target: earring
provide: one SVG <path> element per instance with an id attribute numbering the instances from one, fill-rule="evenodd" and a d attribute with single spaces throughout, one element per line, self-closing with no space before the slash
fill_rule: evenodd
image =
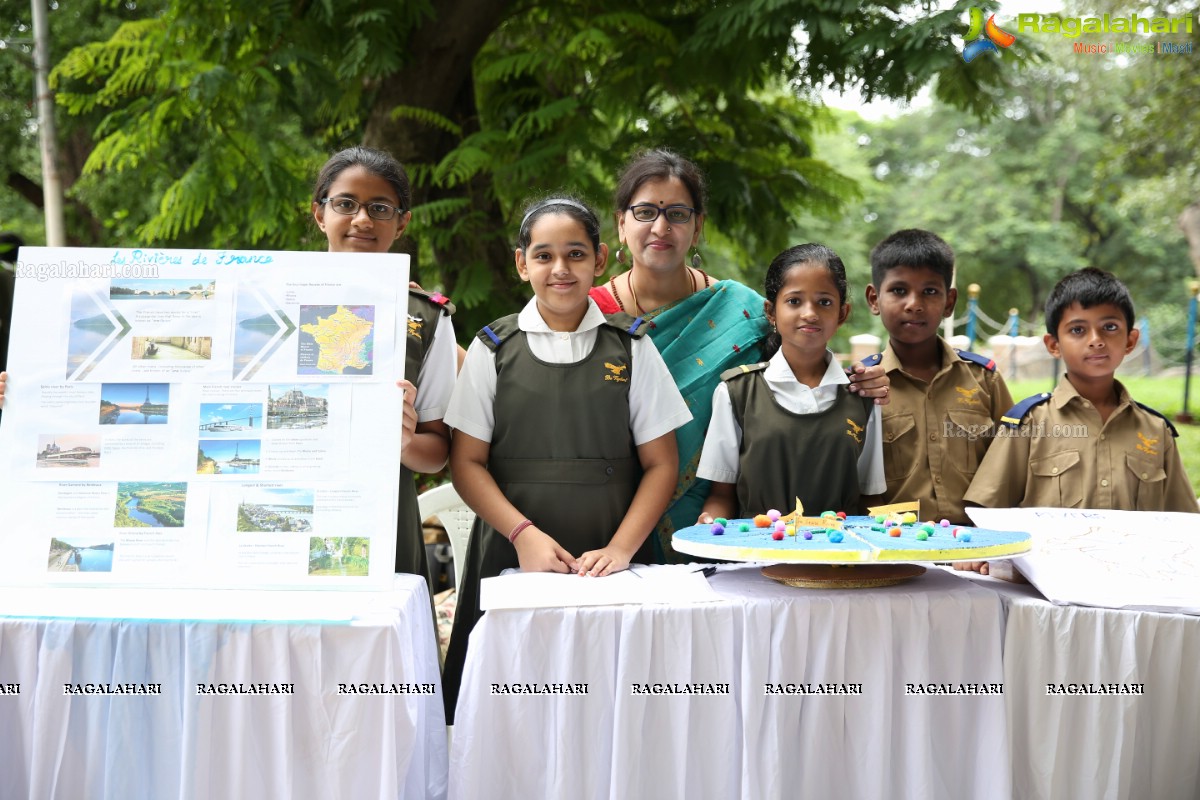
<path id="1" fill-rule="evenodd" d="M 626 263 L 625 256 L 625 247 L 623 243 L 619 246 L 615 256 L 617 262 L 623 265 Z"/>
<path id="2" fill-rule="evenodd" d="M 699 250 L 696 247 L 690 261 L 692 268 L 701 269 L 703 263 L 703 259 Z"/>

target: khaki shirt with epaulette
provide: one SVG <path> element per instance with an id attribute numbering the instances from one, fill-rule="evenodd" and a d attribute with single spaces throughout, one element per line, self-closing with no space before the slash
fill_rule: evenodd
<path id="1" fill-rule="evenodd" d="M 1002 414 L 1012 406 L 1011 396 L 1002 377 L 994 370 L 962 358 L 941 336 L 942 366 L 929 384 L 910 375 L 904 369 L 889 342 L 880 362 L 891 380 L 890 403 L 882 407 L 883 445 L 887 503 L 919 501 L 922 519 L 946 519 L 959 524 L 968 524 L 962 500 L 983 458 Z"/>
<path id="2" fill-rule="evenodd" d="M 1082 397 L 1064 376 L 1048 400 L 1030 409 L 1015 427 L 1001 427 L 965 498 L 970 504 L 991 507 L 1047 507 L 1199 512 L 1196 496 L 1182 466 L 1172 430 L 1164 419 L 1136 404 L 1119 381 L 1115 383 L 1119 404 L 1104 423 L 1091 402 Z"/>

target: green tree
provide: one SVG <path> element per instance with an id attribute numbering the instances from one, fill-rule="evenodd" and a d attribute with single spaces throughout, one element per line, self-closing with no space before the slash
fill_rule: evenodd
<path id="1" fill-rule="evenodd" d="M 768 260 L 785 241 L 798 213 L 830 214 L 852 194 L 852 185 L 812 154 L 816 91 L 857 85 L 865 96 L 909 97 L 935 80 L 938 97 L 986 116 L 1005 77 L 998 62 L 963 63 L 950 35 L 961 33 L 969 0 L 942 11 L 930 3 L 885 2 L 849 5 L 837 0 L 749 0 L 732 3 L 567 0 L 554 4 L 475 0 L 393 3 L 359 0 L 340 3 L 177 0 L 139 9 L 125 20 L 107 3 L 99 7 L 111 26 L 65 55 L 54 73 L 60 102 L 91 136 L 78 150 L 87 159 L 83 178 L 71 183 L 71 196 L 103 223 L 87 233 L 91 244 L 320 248 L 308 224 L 307 184 L 327 151 L 359 141 L 392 150 L 412 170 L 419 207 L 407 248 L 417 256 L 417 278 L 446 288 L 461 304 L 475 309 L 462 329 L 514 307 L 518 299 L 507 232 L 527 191 L 567 183 L 604 209 L 619 164 L 640 146 L 667 144 L 695 158 L 707 169 L 712 185 L 711 241 L 733 263 L 714 268 L 720 276 Z M 50 16 L 58 28 L 62 7 Z"/>

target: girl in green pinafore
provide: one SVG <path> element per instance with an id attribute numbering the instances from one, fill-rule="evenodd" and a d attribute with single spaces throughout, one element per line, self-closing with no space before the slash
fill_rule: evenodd
<path id="1" fill-rule="evenodd" d="M 428 565 L 413 473 L 435 473 L 445 466 L 449 448 L 449 430 L 442 420 L 455 380 L 457 347 L 450 317 L 454 309 L 443 295 L 410 288 L 407 306 L 407 336 L 404 378 L 396 384 L 403 390 L 402 433 L 395 571 L 420 575 L 430 584 L 430 594 L 434 592 Z M 334 154 L 320 170 L 313 190 L 312 211 L 315 222 L 328 239 L 329 252 L 386 253 L 403 234 L 411 219 L 411 185 L 405 170 L 389 153 L 364 147 L 353 147 Z"/>
<path id="2" fill-rule="evenodd" d="M 775 509 L 791 512 L 798 497 L 809 514 L 831 509 L 859 515 L 865 508 L 865 496 L 881 494 L 885 490 L 880 416 L 871 399 L 849 393 L 847 376 L 827 345 L 850 314 L 845 267 L 834 251 L 816 243 L 789 248 L 774 259 L 766 273 L 764 310 L 773 330 L 763 351 L 768 361 L 728 370 L 714 393 L 712 414 L 697 474 L 713 483 L 698 522 L 707 523 L 717 517 L 746 518 Z"/>
<path id="3" fill-rule="evenodd" d="M 637 319 L 621 314 L 605 316 L 587 295 L 595 278 L 604 272 L 608 253 L 595 212 L 571 197 L 554 197 L 530 205 L 521 224 L 515 254 L 518 275 L 532 286 L 535 296 L 521 312 L 486 325 L 470 346 L 444 420 L 454 431 L 450 458 L 455 488 L 479 516 L 471 537 L 443 678 L 448 720 L 452 718 L 469 634 L 479 616 L 479 581 L 509 568 L 601 577 L 654 557 L 647 538 L 669 501 L 677 479 L 677 453 L 673 431 L 691 417 L 663 361 Z"/>

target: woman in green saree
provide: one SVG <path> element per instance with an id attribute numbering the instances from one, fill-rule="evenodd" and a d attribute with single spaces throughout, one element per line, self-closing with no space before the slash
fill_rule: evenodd
<path id="1" fill-rule="evenodd" d="M 671 151 L 659 148 L 638 154 L 624 169 L 614 195 L 620 247 L 615 259 L 630 268 L 590 293 L 604 313 L 623 312 L 643 318 L 650 327 L 649 335 L 656 344 L 692 414 L 692 422 L 676 430 L 680 475 L 670 505 L 651 536 L 658 559 L 669 563 L 693 560 L 672 550 L 671 538 L 675 530 L 695 524 L 709 491 L 709 481 L 696 478 L 696 469 L 710 418 L 713 393 L 725 369 L 761 361 L 762 344 L 770 330 L 761 295 L 733 280 L 715 281 L 701 268 L 697 245 L 703 229 L 707 196 L 704 177 L 695 164 Z M 850 389 L 886 402 L 888 379 L 881 368 L 856 365 Z"/>

